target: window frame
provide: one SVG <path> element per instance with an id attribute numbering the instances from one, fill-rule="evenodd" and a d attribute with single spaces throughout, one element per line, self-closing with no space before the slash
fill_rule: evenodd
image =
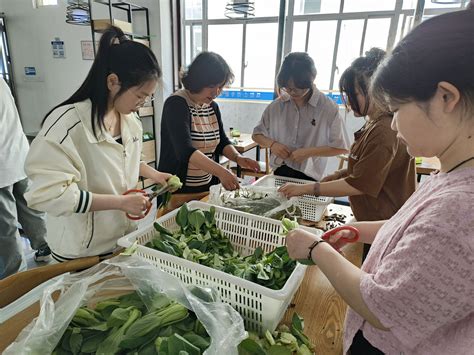
<path id="1" fill-rule="evenodd" d="M 337 91 L 335 80 L 337 65 L 337 58 L 342 22 L 346 20 L 365 20 L 361 39 L 359 56 L 363 54 L 367 25 L 369 20 L 382 18 L 391 19 L 387 41 L 386 51 L 390 51 L 394 46 L 414 25 L 415 9 L 403 9 L 403 0 L 396 0 L 394 9 L 390 10 L 363 12 L 343 12 L 345 0 L 340 0 L 339 13 L 310 14 L 294 15 L 295 0 L 279 0 L 287 2 L 287 7 L 283 40 L 283 57 L 291 52 L 294 24 L 298 22 L 306 22 L 305 52 L 308 48 L 311 21 L 337 21 L 330 79 L 330 87 L 323 90 Z M 182 11 L 180 15 L 181 36 L 180 41 L 181 49 L 181 63 L 186 66 L 186 54 L 189 49 L 193 50 L 194 36 L 192 26 L 201 26 L 202 46 L 203 51 L 208 51 L 208 26 L 213 25 L 237 24 L 243 26 L 242 49 L 242 59 L 240 69 L 240 84 L 232 89 L 246 89 L 245 82 L 247 24 L 256 24 L 273 23 L 278 24 L 279 16 L 257 17 L 247 21 L 239 19 L 208 19 L 208 0 L 202 0 L 202 19 L 185 19 L 185 0 L 180 0 Z M 423 12 L 423 17 L 434 16 L 460 9 L 466 6 L 467 2 L 463 1 L 460 5 L 447 8 L 426 8 Z M 186 26 L 190 26 L 190 44 L 186 43 Z M 266 91 L 273 88 L 261 88 Z M 277 52 L 275 47 L 275 56 Z M 193 57 L 191 52 L 191 61 Z"/>

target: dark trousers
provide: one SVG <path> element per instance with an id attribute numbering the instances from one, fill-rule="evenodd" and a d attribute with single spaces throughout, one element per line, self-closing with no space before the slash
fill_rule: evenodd
<path id="1" fill-rule="evenodd" d="M 372 244 L 363 244 L 363 249 L 362 262 L 364 262 L 369 252 L 371 245 Z"/>
<path id="2" fill-rule="evenodd" d="M 274 175 L 287 177 L 301 179 L 313 181 L 317 181 L 316 180 L 312 178 L 301 172 L 291 168 L 286 165 L 283 165 L 279 167 L 274 171 Z"/>
<path id="3" fill-rule="evenodd" d="M 354 337 L 353 341 L 350 348 L 349 349 L 348 354 L 353 355 L 383 355 L 384 353 L 370 344 L 365 338 L 361 330 L 359 330 Z"/>
<path id="4" fill-rule="evenodd" d="M 47 246 L 45 239 L 46 235 L 45 214 L 34 210 L 28 207 L 24 195 L 28 187 L 28 179 L 26 178 L 11 185 L 0 188 L 0 280 L 17 272 L 22 264 L 21 252 L 18 247 L 17 241 L 18 233 L 18 221 L 30 241 L 31 247 L 36 250 Z"/>

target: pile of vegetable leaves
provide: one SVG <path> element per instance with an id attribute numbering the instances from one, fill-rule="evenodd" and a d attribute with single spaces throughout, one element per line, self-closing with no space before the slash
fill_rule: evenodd
<path id="1" fill-rule="evenodd" d="M 298 218 L 302 217 L 302 211 L 295 203 L 287 208 L 280 208 L 282 201 L 268 193 L 251 190 L 241 187 L 240 189 L 233 191 L 225 191 L 221 193 L 220 198 L 223 206 L 228 208 L 261 216 L 265 216 L 274 219 L 280 220 L 284 217 L 289 218 L 297 217 Z"/>
<path id="2" fill-rule="evenodd" d="M 204 327 L 194 314 L 180 304 L 173 301 L 162 294 L 157 294 L 153 300 L 153 307 L 149 311 L 136 292 L 122 296 L 100 301 L 94 309 L 83 307 L 78 309 L 53 353 L 57 355 L 66 354 L 135 354 L 152 355 L 156 354 L 169 355 L 200 355 L 210 346 L 210 339 Z"/>
<path id="3" fill-rule="evenodd" d="M 211 207 L 209 211 L 204 211 L 199 209 L 189 210 L 185 203 L 177 213 L 176 222 L 180 228 L 174 233 L 157 223 L 154 224 L 157 233 L 146 246 L 176 256 L 240 277 L 272 289 L 281 289 L 284 285 L 296 266 L 296 262 L 290 259 L 285 246 L 277 247 L 271 253 L 266 253 L 259 247 L 249 256 L 240 256 L 234 249 L 230 241 L 216 225 L 215 214 L 215 208 Z"/>
<path id="4" fill-rule="evenodd" d="M 249 337 L 241 342 L 238 348 L 239 355 L 310 355 L 314 354 L 313 346 L 308 338 L 304 333 L 304 321 L 298 314 L 294 313 L 292 323 L 289 327 L 285 325 L 280 325 L 276 331 L 272 332 L 266 331 L 263 337 L 259 337 L 258 334 L 253 333 L 249 333 Z"/>

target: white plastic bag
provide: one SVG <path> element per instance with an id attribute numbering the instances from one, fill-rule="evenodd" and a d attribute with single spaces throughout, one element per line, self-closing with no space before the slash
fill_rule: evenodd
<path id="1" fill-rule="evenodd" d="M 193 311 L 201 322 L 211 338 L 211 345 L 203 354 L 237 354 L 237 347 L 240 342 L 247 337 L 241 316 L 230 305 L 220 302 L 207 302 L 196 296 L 177 278 L 143 261 L 135 256 L 119 256 L 103 262 L 88 270 L 78 273 L 61 277 L 56 283 L 46 289 L 40 302 L 40 311 L 39 316 L 23 329 L 15 341 L 3 353 L 7 355 L 30 354 L 50 354 L 59 342 L 68 325 L 79 307 L 105 299 L 113 297 L 118 293 L 124 294 L 135 289 L 147 306 L 155 293 L 163 293 Z M 206 288 L 199 291 L 216 300 L 218 295 L 213 289 Z M 53 295 L 59 291 L 60 295 L 58 300 L 54 302 Z"/>
<path id="2" fill-rule="evenodd" d="M 298 206 L 298 197 L 293 197 L 288 200 L 282 193 L 278 192 L 278 187 L 246 186 L 234 191 L 229 191 L 223 188 L 221 184 L 210 186 L 209 203 L 258 215 L 271 218 L 280 219 L 284 216 L 298 218 L 303 216 Z"/>

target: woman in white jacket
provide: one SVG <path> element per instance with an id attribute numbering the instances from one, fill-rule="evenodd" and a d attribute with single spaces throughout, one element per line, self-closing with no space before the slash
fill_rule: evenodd
<path id="1" fill-rule="evenodd" d="M 149 202 L 144 195 L 122 195 L 126 191 L 136 186 L 139 175 L 152 179 L 157 183 L 164 184 L 171 175 L 158 172 L 140 160 L 142 144 L 142 126 L 135 112 L 146 102 L 152 100 L 161 72 L 158 62 L 150 49 L 142 44 L 129 40 L 119 28 L 112 27 L 102 35 L 96 58 L 87 77 L 79 89 L 68 99 L 51 110 L 44 119 L 42 129 L 32 144 L 25 167 L 32 184 L 26 198 L 30 207 L 47 212 L 48 241 L 54 258 L 59 261 L 94 255 L 107 256 L 115 250 L 117 239 L 134 230 L 136 225 L 126 217 L 126 213 L 139 216 L 147 209 Z"/>

